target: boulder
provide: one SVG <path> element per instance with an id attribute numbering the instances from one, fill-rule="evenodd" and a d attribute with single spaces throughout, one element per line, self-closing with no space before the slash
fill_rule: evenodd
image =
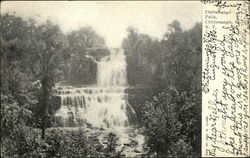
<path id="1" fill-rule="evenodd" d="M 87 57 L 93 58 L 95 61 L 100 61 L 102 58 L 110 55 L 110 51 L 106 48 L 92 48 L 90 49 L 89 49 L 87 53 Z"/>

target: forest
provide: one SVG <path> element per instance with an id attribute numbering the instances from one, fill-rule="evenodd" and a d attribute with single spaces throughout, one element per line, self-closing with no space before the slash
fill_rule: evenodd
<path id="1" fill-rule="evenodd" d="M 33 19 L 24 19 L 14 14 L 5 14 L 1 16 L 0 34 L 1 38 L 1 157 L 39 157 L 43 158 L 50 157 L 122 157 L 121 152 L 116 150 L 118 136 L 110 132 L 104 139 L 106 146 L 98 142 L 97 136 L 89 136 L 84 129 L 80 128 L 75 131 L 57 129 L 58 123 L 55 114 L 60 105 L 59 98 L 55 96 L 55 85 L 59 83 L 63 85 L 78 86 L 96 84 L 96 64 L 86 56 L 89 49 L 99 47 L 106 47 L 104 38 L 97 34 L 95 30 L 90 27 L 83 27 L 67 33 L 62 32 L 58 25 L 49 20 L 44 23 L 40 23 Z M 140 33 L 137 29 L 131 26 L 127 28 L 127 36 L 122 43 L 126 58 L 128 83 L 132 88 L 128 90 L 129 102 L 137 114 L 137 126 L 145 137 L 145 141 L 143 145 L 145 152 L 141 157 L 185 156 L 200 156 L 201 144 L 201 104 L 202 24 L 198 23 L 192 28 L 188 30 L 183 30 L 180 22 L 176 20 L 166 26 L 166 33 L 162 39 L 155 39 L 149 35 Z"/>

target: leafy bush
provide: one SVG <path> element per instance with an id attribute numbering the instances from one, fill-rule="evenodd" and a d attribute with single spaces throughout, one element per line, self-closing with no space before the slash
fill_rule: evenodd
<path id="1" fill-rule="evenodd" d="M 62 157 L 104 157 L 107 152 L 103 145 L 101 145 L 97 137 L 98 136 L 93 136 L 87 137 L 85 131 L 81 130 L 73 131 L 62 129 L 52 129 L 48 130 L 47 135 L 45 140 L 41 139 L 39 130 L 32 128 L 24 127 L 26 128 L 20 128 L 19 132 L 16 135 L 16 139 L 5 139 L 2 143 L 2 157 L 14 157 L 30 158 L 35 157 L 39 158 Z M 106 148 L 109 149 L 111 148 Z"/>
<path id="2" fill-rule="evenodd" d="M 103 149 L 103 147 L 100 143 L 96 137 L 87 137 L 86 132 L 80 129 L 76 131 L 72 131 L 63 129 L 59 130 L 60 129 L 52 129 L 54 130 L 49 130 L 47 133 L 46 140 L 45 140 L 49 147 L 47 150 L 47 156 L 50 157 L 58 156 L 75 157 L 102 157 L 103 155 L 102 150 L 101 152 L 100 148 Z"/>
<path id="3" fill-rule="evenodd" d="M 170 87 L 169 89 L 164 91 L 157 96 L 155 96 L 151 102 L 147 102 L 143 110 L 143 124 L 145 128 L 145 145 L 148 150 L 148 155 L 155 154 L 161 156 L 188 156 L 197 155 L 200 148 L 197 144 L 200 145 L 200 139 L 195 139 L 200 137 L 200 108 L 201 104 L 199 99 L 201 98 L 195 94 L 190 94 L 190 95 L 185 92 L 179 93 L 174 87 Z"/>
<path id="4" fill-rule="evenodd" d="M 110 133 L 105 137 L 104 138 L 104 144 L 106 144 L 106 148 L 104 149 L 105 153 L 105 157 L 112 157 L 110 158 L 120 157 L 120 155 L 122 151 L 116 151 L 116 146 L 118 145 L 118 141 L 117 143 L 118 139 L 117 137 L 114 133 Z"/>
<path id="5" fill-rule="evenodd" d="M 46 142 L 40 138 L 39 133 L 37 130 L 31 129 L 28 127 L 20 127 L 16 133 L 15 132 L 15 137 L 10 138 L 10 137 L 7 138 L 2 141 L 2 156 L 5 157 L 18 157 L 29 158 L 33 157 L 42 158 L 47 157 L 46 151 L 48 147 L 48 143 L 47 145 Z"/>

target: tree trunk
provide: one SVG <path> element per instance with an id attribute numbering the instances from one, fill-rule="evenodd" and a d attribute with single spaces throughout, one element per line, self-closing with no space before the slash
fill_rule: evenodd
<path id="1" fill-rule="evenodd" d="M 43 105 L 42 110 L 42 126 L 41 124 L 42 129 L 42 133 L 41 138 L 44 139 L 45 139 L 46 126 L 47 118 L 47 112 L 48 102 L 49 96 L 48 92 L 49 94 L 48 87 L 49 89 L 48 85 L 49 87 L 48 80 L 48 76 L 47 78 L 46 76 L 42 78 L 41 87 L 42 85 L 42 107 Z"/>
<path id="2" fill-rule="evenodd" d="M 43 122 L 42 129 L 42 133 L 41 137 L 44 141 L 45 137 L 45 133 L 46 129 L 44 125 L 44 124 Z"/>

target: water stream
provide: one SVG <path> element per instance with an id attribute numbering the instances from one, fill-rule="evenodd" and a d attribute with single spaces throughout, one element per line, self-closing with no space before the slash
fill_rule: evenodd
<path id="1" fill-rule="evenodd" d="M 87 125 L 94 127 L 105 128 L 122 127 L 126 127 L 130 125 L 130 122 L 128 116 L 135 115 L 134 111 L 131 107 L 128 102 L 128 95 L 125 91 L 127 87 L 126 59 L 124 54 L 123 49 L 110 49 L 110 55 L 102 58 L 100 61 L 96 61 L 97 65 L 97 84 L 93 86 L 89 87 L 76 88 L 70 87 L 62 87 L 60 90 L 58 95 L 61 97 L 61 105 L 60 109 L 56 112 L 56 116 L 63 118 L 64 122 L 69 118 L 72 118 L 76 126 Z M 65 126 L 69 126 L 66 123 Z"/>
<path id="2" fill-rule="evenodd" d="M 95 135 L 101 131 L 97 129 L 102 129 L 101 132 L 98 137 L 99 141 L 102 142 L 104 136 L 111 132 L 116 134 L 119 139 L 118 142 L 117 151 L 122 150 L 124 155 L 132 157 L 139 155 L 143 153 L 142 145 L 144 141 L 144 137 L 138 133 L 138 129 L 131 127 L 131 120 L 136 118 L 135 112 L 129 104 L 128 101 L 128 95 L 126 91 L 128 87 L 127 81 L 126 60 L 124 53 L 122 49 L 110 49 L 110 55 L 102 58 L 100 61 L 95 61 L 97 64 L 97 84 L 93 86 L 87 86 L 79 88 L 67 86 L 57 88 L 60 89 L 58 95 L 61 99 L 61 108 L 56 112 L 56 116 L 61 118 L 64 123 L 64 127 L 72 127 L 73 123 L 75 128 L 80 126 L 87 127 L 89 135 Z M 71 118 L 71 122 L 67 121 Z M 95 59 L 92 56 L 91 59 Z"/>

